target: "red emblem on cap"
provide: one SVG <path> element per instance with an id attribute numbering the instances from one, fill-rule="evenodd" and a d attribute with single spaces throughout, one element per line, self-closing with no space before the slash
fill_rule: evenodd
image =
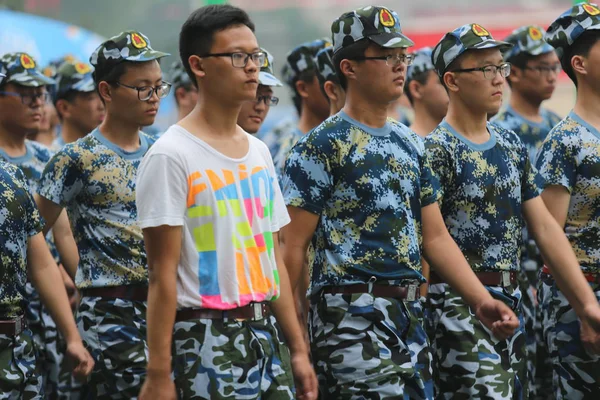
<path id="1" fill-rule="evenodd" d="M 489 36 L 491 36 L 489 32 L 485 28 L 478 24 L 473 24 L 472 26 L 472 30 L 474 33 L 476 35 L 480 37 Z"/>
<path id="2" fill-rule="evenodd" d="M 533 40 L 537 41 L 542 39 L 543 35 L 542 33 L 538 28 L 534 27 L 530 27 L 529 30 L 529 35 Z"/>
<path id="3" fill-rule="evenodd" d="M 583 4 L 583 8 L 589 15 L 594 16 L 600 14 L 600 10 L 596 7 L 590 4 Z"/>
<path id="4" fill-rule="evenodd" d="M 147 47 L 147 43 L 141 35 L 137 33 L 132 33 L 131 36 L 131 41 L 134 47 L 140 49 Z"/>
<path id="5" fill-rule="evenodd" d="M 91 71 L 90 67 L 87 64 L 80 62 L 74 64 L 74 69 L 75 67 L 76 72 L 83 75 Z"/>
<path id="6" fill-rule="evenodd" d="M 396 22 L 393 16 L 390 11 L 384 8 L 380 11 L 379 15 L 380 23 L 385 27 L 392 27 L 394 26 Z"/>
<path id="7" fill-rule="evenodd" d="M 20 57 L 20 61 L 22 66 L 26 69 L 31 69 L 35 68 L 35 63 L 33 59 L 28 55 L 26 54 L 22 54 Z"/>

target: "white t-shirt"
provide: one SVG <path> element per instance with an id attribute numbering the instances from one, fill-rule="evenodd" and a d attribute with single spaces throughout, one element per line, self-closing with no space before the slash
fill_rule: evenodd
<path id="1" fill-rule="evenodd" d="M 251 302 L 270 301 L 279 295 L 279 277 L 273 247 L 273 234 L 290 221 L 277 180 L 269 150 L 260 140 L 248 134 L 249 151 L 242 159 L 232 159 L 222 154 L 178 125 L 173 125 L 153 146 L 142 161 L 138 171 L 136 197 L 139 221 L 142 229 L 164 225 L 183 226 L 183 240 L 177 274 L 177 308 L 205 308 L 226 310 L 246 305 Z"/>

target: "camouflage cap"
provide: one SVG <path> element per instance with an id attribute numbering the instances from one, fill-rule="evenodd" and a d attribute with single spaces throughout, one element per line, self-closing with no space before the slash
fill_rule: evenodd
<path id="1" fill-rule="evenodd" d="M 176 90 L 180 87 L 188 87 L 193 84 L 182 63 L 179 59 L 178 61 L 173 62 L 171 66 L 169 75 L 174 89 Z"/>
<path id="2" fill-rule="evenodd" d="M 64 62 L 58 69 L 56 77 L 57 87 L 57 98 L 71 91 L 86 93 L 92 92 L 95 90 L 95 86 L 92 75 L 93 71 L 92 67 L 88 64 L 82 62 L 73 61 L 69 62 Z"/>
<path id="3" fill-rule="evenodd" d="M 331 29 L 333 37 L 334 54 L 342 48 L 350 45 L 363 39 L 368 39 L 380 46 L 387 48 L 403 48 L 412 46 L 415 44 L 401 32 L 400 20 L 397 13 L 386 8 L 377 6 L 368 6 L 345 13 L 333 22 Z"/>
<path id="4" fill-rule="evenodd" d="M 508 61 L 519 54 L 524 53 L 532 56 L 536 56 L 548 53 L 553 52 L 554 48 L 545 41 L 542 27 L 532 25 L 521 27 L 515 30 L 507 37 L 503 40 L 513 45 L 513 47 L 504 53 L 504 59 Z"/>
<path id="5" fill-rule="evenodd" d="M 497 48 L 502 52 L 504 52 L 512 47 L 512 44 L 505 42 L 496 40 L 492 37 L 491 33 L 479 24 L 466 24 L 446 34 L 435 47 L 432 54 L 432 61 L 439 76 L 442 76 L 451 63 L 467 50 L 479 50 L 484 49 Z"/>
<path id="6" fill-rule="evenodd" d="M 330 46 L 320 50 L 317 54 L 315 58 L 315 62 L 317 66 L 317 76 L 322 87 L 326 81 L 330 81 L 340 85 L 340 82 L 335 70 L 335 68 L 332 60 L 333 56 L 333 46 Z"/>
<path id="7" fill-rule="evenodd" d="M 594 4 L 581 4 L 572 7 L 557 18 L 549 27 L 545 35 L 545 40 L 556 49 L 557 54 L 560 59 L 564 56 L 566 49 L 573 44 L 578 37 L 588 30 L 596 30 L 600 29 L 600 8 Z"/>
<path id="8" fill-rule="evenodd" d="M 102 68 L 111 67 L 124 61 L 137 62 L 142 62 L 154 60 L 171 55 L 167 53 L 157 51 L 151 48 L 149 39 L 142 33 L 135 31 L 126 31 L 105 41 L 94 51 L 90 57 L 90 64 L 96 68 Z"/>
<path id="9" fill-rule="evenodd" d="M 408 67 L 406 77 L 406 84 L 416 76 L 424 73 L 428 71 L 434 71 L 434 66 L 432 62 L 432 49 L 429 47 L 425 47 L 418 50 L 413 53 L 414 57 L 413 63 Z"/>
<path id="10" fill-rule="evenodd" d="M 326 47 L 331 46 L 330 40 L 326 38 L 322 38 L 314 41 L 301 44 L 288 53 L 286 57 L 286 63 L 282 70 L 282 76 L 284 80 L 288 85 L 293 86 L 298 76 L 305 71 L 316 71 L 316 66 L 314 62 L 314 58 L 318 51 Z"/>
<path id="11" fill-rule="evenodd" d="M 9 83 L 14 83 L 22 86 L 37 87 L 49 85 L 52 85 L 56 82 L 52 79 L 47 77 L 39 70 L 35 61 L 31 56 L 26 53 L 16 52 L 18 53 L 7 53 L 0 58 L 0 63 L 2 63 L 6 77 L 4 78 L 4 82 Z"/>
<path id="12" fill-rule="evenodd" d="M 274 76 L 274 58 L 266 49 L 262 48 L 261 49 L 266 55 L 264 63 L 261 67 L 259 74 L 259 84 L 266 86 L 275 86 L 279 87 L 284 85 Z"/>
<path id="13" fill-rule="evenodd" d="M 42 73 L 46 76 L 53 79 L 55 78 L 59 67 L 65 62 L 77 62 L 76 58 L 72 54 L 67 54 L 67 55 L 51 61 L 42 69 Z"/>

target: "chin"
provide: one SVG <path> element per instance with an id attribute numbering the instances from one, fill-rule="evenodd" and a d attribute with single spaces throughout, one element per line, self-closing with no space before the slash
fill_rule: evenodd
<path id="1" fill-rule="evenodd" d="M 145 116 L 147 117 L 142 118 L 140 122 L 140 125 L 145 127 L 153 125 L 155 121 L 155 117 L 149 117 Z"/>

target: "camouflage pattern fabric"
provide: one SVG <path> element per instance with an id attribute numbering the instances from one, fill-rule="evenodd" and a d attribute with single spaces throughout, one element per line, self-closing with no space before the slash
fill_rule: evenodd
<path id="1" fill-rule="evenodd" d="M 181 61 L 177 60 L 172 63 L 169 74 L 170 80 L 173 86 L 174 91 L 180 87 L 190 88 L 194 85 L 186 71 Z"/>
<path id="2" fill-rule="evenodd" d="M 104 138 L 97 128 L 92 133 L 74 143 L 68 144 L 49 161 L 42 177 L 40 195 L 57 204 L 66 207 L 80 255 L 80 261 L 75 281 L 78 288 L 116 286 L 138 284 L 147 285 L 147 272 L 146 257 L 141 230 L 137 224 L 137 211 L 135 203 L 135 183 L 138 166 L 154 139 L 140 132 L 140 148 L 133 153 L 125 152 Z"/>
<path id="3" fill-rule="evenodd" d="M 43 384 L 36 366 L 36 360 L 34 346 L 30 331 L 27 329 L 15 337 L 4 335 L 0 335 L 0 400 L 40 400 L 45 398 L 43 395 Z"/>
<path id="4" fill-rule="evenodd" d="M 87 93 L 95 91 L 95 85 L 93 79 L 93 70 L 90 65 L 80 62 L 65 62 L 58 68 L 56 77 L 57 87 L 57 98 L 63 96 L 69 92 L 74 91 L 83 93 Z"/>
<path id="5" fill-rule="evenodd" d="M 569 192 L 571 197 L 565 227 L 565 232 L 574 250 L 583 272 L 600 273 L 600 184 L 598 180 L 598 172 L 600 168 L 600 132 L 572 112 L 551 131 L 541 148 L 537 158 L 536 165 L 545 181 L 545 187 L 552 185 L 564 186 Z"/>
<path id="6" fill-rule="evenodd" d="M 499 340 L 480 322 L 458 294 L 446 284 L 434 284 L 429 287 L 427 328 L 434 355 L 434 369 L 437 399 L 465 400 L 474 398 L 499 400 L 503 399 L 524 400 L 528 398 L 524 325 L 520 308 L 521 293 L 517 286 L 504 288 L 498 287 L 486 287 L 492 296 L 510 306 L 520 319 L 520 327 L 512 337 L 506 340 Z"/>
<path id="7" fill-rule="evenodd" d="M 331 46 L 330 40 L 326 38 L 322 38 L 310 42 L 306 42 L 298 46 L 289 52 L 286 56 L 286 63 L 282 70 L 282 76 L 284 81 L 293 88 L 297 79 L 300 75 L 305 73 L 308 74 L 316 72 L 316 65 L 314 61 L 314 58 L 318 51 L 324 48 Z"/>
<path id="8" fill-rule="evenodd" d="M 197 319 L 175 323 L 173 338 L 173 365 L 176 387 L 181 399 L 204 399 L 208 400 L 231 399 L 254 399 L 287 400 L 295 399 L 295 393 L 289 351 L 283 340 L 283 336 L 273 316 L 264 319 L 252 321 Z"/>
<path id="9" fill-rule="evenodd" d="M 148 37 L 141 33 L 136 31 L 125 31 L 107 40 L 98 46 L 90 57 L 90 64 L 95 68 L 104 71 L 113 67 L 123 61 L 136 62 L 145 62 L 159 59 L 170 55 L 170 54 L 154 50 L 151 46 Z"/>
<path id="10" fill-rule="evenodd" d="M 467 24 L 447 33 L 435 47 L 432 54 L 432 61 L 439 76 L 443 76 L 450 64 L 466 51 L 471 50 L 497 48 L 502 52 L 509 50 L 513 45 L 506 42 L 495 40 L 487 29 L 478 24 Z"/>
<path id="11" fill-rule="evenodd" d="M 257 137 L 266 144 L 272 157 L 276 172 L 279 180 L 282 178 L 286 159 L 291 149 L 304 134 L 299 130 L 295 121 L 287 120 L 277 125 L 271 130 L 257 133 Z"/>
<path id="12" fill-rule="evenodd" d="M 432 53 L 432 49 L 429 47 L 425 47 L 418 50 L 413 53 L 414 59 L 412 65 L 408 66 L 406 74 L 406 80 L 405 87 L 412 80 L 417 76 L 421 76 L 430 71 L 434 71 L 434 67 L 431 59 Z"/>
<path id="13" fill-rule="evenodd" d="M 26 53 L 17 52 L 19 53 L 7 53 L 0 58 L 0 64 L 4 65 L 3 69 L 6 76 L 5 81 L 7 83 L 12 83 L 23 86 L 32 87 L 39 87 L 49 85 L 54 85 L 55 81 L 52 79 L 47 77 L 40 71 L 34 58 Z"/>
<path id="14" fill-rule="evenodd" d="M 309 331 L 313 361 L 318 377 L 322 399 L 433 399 L 433 388 L 431 362 L 431 352 L 425 331 L 422 326 L 423 310 L 419 301 L 402 301 L 397 299 L 376 297 L 370 294 L 333 294 L 322 293 L 312 296 L 309 314 Z"/>
<path id="15" fill-rule="evenodd" d="M 284 197 L 288 206 L 297 207 L 321 216 L 312 241 L 315 255 L 312 265 L 311 287 L 314 294 L 322 287 L 366 283 L 373 279 L 393 282 L 405 279 L 421 279 L 421 208 L 438 201 L 439 193 L 426 157 L 422 140 L 405 126 L 390 120 L 380 129 L 369 128 L 352 119 L 342 111 L 324 122 L 299 140 L 287 159 L 283 181 Z"/>
<path id="16" fill-rule="evenodd" d="M 527 54 L 531 56 L 536 56 L 548 53 L 553 52 L 554 48 L 545 41 L 543 30 L 541 27 L 534 25 L 519 27 L 503 40 L 513 45 L 514 46 L 503 54 L 505 60 L 509 61 L 516 56 L 523 53 Z"/>
<path id="17" fill-rule="evenodd" d="M 76 322 L 85 345 L 93 357 L 96 363 L 88 382 L 91 399 L 133 399 L 137 398 L 146 375 L 146 369 L 148 357 L 146 315 L 147 302 L 118 299 L 104 299 L 96 297 L 83 297 L 77 312 Z"/>
<path id="18" fill-rule="evenodd" d="M 439 180 L 442 197 L 439 202 L 448 230 L 474 271 L 518 270 L 520 265 L 520 253 L 524 223 L 521 213 L 523 202 L 536 197 L 541 193 L 542 179 L 530 162 L 527 151 L 516 134 L 491 124 L 486 125 L 491 137 L 488 142 L 481 144 L 474 144 L 455 131 L 445 120 L 424 140 L 434 176 Z"/>
<path id="19" fill-rule="evenodd" d="M 341 84 L 335 70 L 332 59 L 333 55 L 333 47 L 329 46 L 320 50 L 316 55 L 314 61 L 317 67 L 317 77 L 319 82 L 322 89 L 326 81 L 330 81 L 338 85 Z"/>
<path id="20" fill-rule="evenodd" d="M 597 399 L 600 388 L 600 356 L 588 353 L 583 346 L 580 337 L 580 324 L 577 316 L 565 297 L 559 289 L 550 275 L 544 275 L 540 283 L 544 301 L 543 308 L 545 312 L 544 319 L 544 338 L 548 347 L 553 368 L 553 385 L 554 392 L 552 398 L 559 400 L 570 400 L 574 399 L 585 400 Z M 600 285 L 596 283 L 590 285 L 600 303 Z"/>
<path id="21" fill-rule="evenodd" d="M 405 48 L 415 45 L 412 41 L 402 33 L 400 18 L 396 12 L 383 7 L 373 6 L 367 6 L 343 14 L 333 22 L 331 27 L 333 40 L 334 52 L 338 52 L 341 48 L 349 46 L 363 39 L 367 39 L 380 46 L 386 48 Z"/>
<path id="22" fill-rule="evenodd" d="M 259 71 L 259 84 L 261 85 L 275 87 L 280 87 L 284 85 L 275 77 L 274 72 L 274 59 L 272 55 L 266 49 L 262 48 L 261 49 L 266 55 L 265 60 Z"/>
<path id="23" fill-rule="evenodd" d="M 587 30 L 596 30 L 600 29 L 600 8 L 595 4 L 580 4 L 574 6 L 559 16 L 549 27 L 545 35 L 545 40 L 556 49 L 558 57 L 562 60 L 568 47 L 572 45 L 576 40 L 580 36 Z"/>
<path id="24" fill-rule="evenodd" d="M 536 344 L 534 365 L 535 369 L 530 380 L 530 400 L 545 400 L 554 398 L 553 370 L 553 366 L 545 336 L 543 331 L 550 325 L 548 303 L 546 300 L 546 296 L 549 291 L 542 281 L 546 278 L 546 274 L 539 273 L 540 277 L 537 281 L 536 287 L 537 291 L 536 325 L 534 326 Z M 527 350 L 529 353 L 529 346 Z"/>

